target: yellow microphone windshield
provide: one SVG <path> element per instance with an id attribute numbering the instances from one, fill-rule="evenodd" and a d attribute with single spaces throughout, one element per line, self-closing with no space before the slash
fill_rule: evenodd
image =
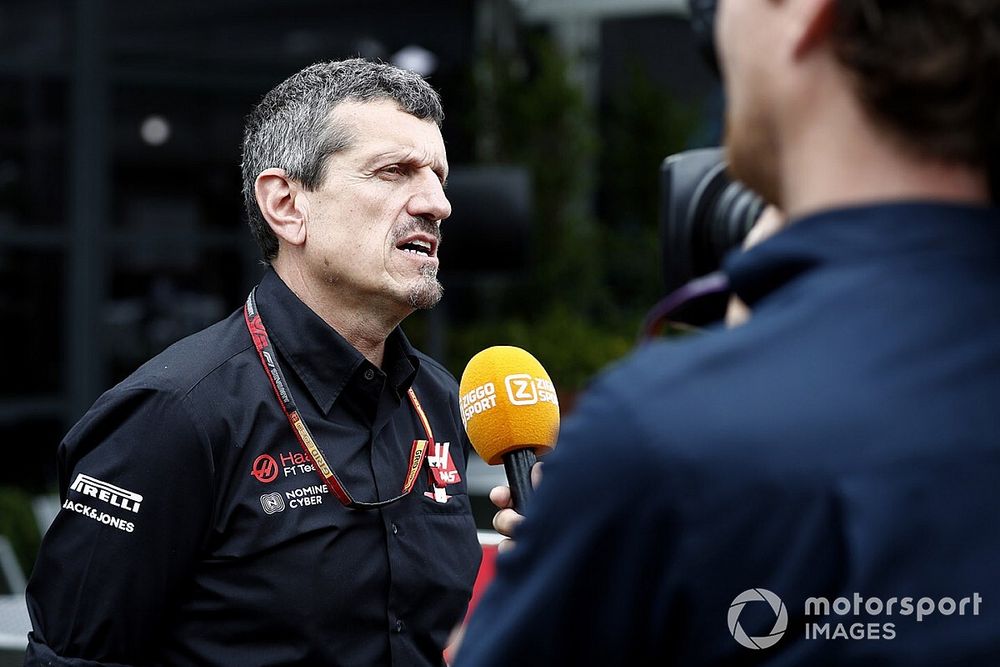
<path id="1" fill-rule="evenodd" d="M 555 389 L 547 373 L 535 357 L 521 348 L 509 346 L 494 346 L 480 352 L 470 360 L 462 375 L 460 386 L 460 405 L 463 422 L 472 445 L 483 459 L 491 465 L 501 464 L 503 454 L 518 449 L 529 448 L 542 455 L 554 447 L 558 433 L 560 420 L 558 400 Z"/>

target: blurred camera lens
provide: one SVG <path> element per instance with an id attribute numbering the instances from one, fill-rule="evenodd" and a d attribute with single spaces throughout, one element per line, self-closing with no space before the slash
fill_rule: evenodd
<path id="1" fill-rule="evenodd" d="M 693 279 L 717 270 L 726 254 L 733 249 L 738 248 L 766 205 L 763 199 L 740 183 L 731 180 L 727 175 L 723 148 L 710 148 L 683 152 L 666 158 L 661 168 L 661 203 L 660 222 L 663 275 L 667 290 L 672 291 Z"/>

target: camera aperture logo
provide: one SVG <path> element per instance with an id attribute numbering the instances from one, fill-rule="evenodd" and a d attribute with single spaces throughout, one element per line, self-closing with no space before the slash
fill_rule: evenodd
<path id="1" fill-rule="evenodd" d="M 738 643 L 747 648 L 756 650 L 768 648 L 776 644 L 783 636 L 788 624 L 788 615 L 786 607 L 780 598 L 774 593 L 766 589 L 756 588 L 745 591 L 737 596 L 730 605 L 728 616 L 728 624 L 730 633 Z M 740 615 L 746 605 L 751 602 L 765 602 L 771 606 L 776 618 L 775 623 L 768 635 L 749 637 L 739 622 Z"/>
<path id="2" fill-rule="evenodd" d="M 805 640 L 894 640 L 898 632 L 897 623 L 904 619 L 922 623 L 930 616 L 979 616 L 984 597 L 978 592 L 960 598 L 948 597 L 934 598 L 930 597 L 894 596 L 886 598 L 866 596 L 856 592 L 851 597 L 843 596 L 831 600 L 824 597 L 810 597 L 804 601 Z M 754 588 L 739 594 L 731 603 L 728 614 L 728 625 L 730 633 L 739 644 L 749 649 L 758 650 L 772 647 L 783 637 L 788 625 L 788 612 L 782 601 L 775 593 L 763 588 Z M 767 635 L 749 636 L 740 623 L 740 615 L 748 603 L 766 602 L 775 616 L 775 624 Z"/>

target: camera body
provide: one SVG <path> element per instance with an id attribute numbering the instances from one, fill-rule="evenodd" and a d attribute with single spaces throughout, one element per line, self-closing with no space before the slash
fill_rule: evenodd
<path id="1" fill-rule="evenodd" d="M 725 152 L 720 148 L 706 148 L 674 154 L 665 159 L 660 170 L 660 248 L 663 270 L 663 282 L 669 295 L 693 280 L 717 271 L 728 253 L 742 245 L 744 239 L 767 205 L 761 197 L 738 181 L 731 180 L 726 172 Z M 721 319 L 725 314 L 727 294 L 716 291 L 698 298 L 684 301 L 682 308 L 670 314 L 672 320 L 700 326 Z"/>
<path id="2" fill-rule="evenodd" d="M 761 197 L 742 184 L 728 177 L 725 152 L 723 148 L 716 147 L 686 151 L 667 157 L 661 165 L 659 226 L 661 243 L 662 276 L 667 293 L 672 294 L 695 279 L 718 271 L 726 254 L 739 247 L 767 205 Z M 719 69 L 714 41 L 714 30 L 717 0 L 689 0 L 691 24 L 700 51 L 707 64 L 718 74 Z M 680 299 L 681 309 L 671 315 L 672 320 L 699 325 L 717 320 L 724 317 L 727 299 L 725 293 L 717 290 L 700 298 L 701 287 L 688 290 L 697 296 L 691 299 Z"/>
<path id="3" fill-rule="evenodd" d="M 667 291 L 673 291 L 693 279 L 717 270 L 727 252 L 741 246 L 743 240 L 766 206 L 762 198 L 742 184 L 729 178 L 723 148 L 711 148 L 687 151 L 667 157 L 661 166 L 661 194 L 660 225 L 663 278 Z"/>

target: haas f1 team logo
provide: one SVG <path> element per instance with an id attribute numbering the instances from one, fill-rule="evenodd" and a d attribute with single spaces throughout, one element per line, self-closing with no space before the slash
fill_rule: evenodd
<path id="1" fill-rule="evenodd" d="M 271 456 L 267 454 L 262 454 L 254 460 L 251 470 L 251 475 L 260 482 L 265 483 L 269 483 L 275 480 L 278 475 L 278 465 L 275 459 Z"/>

